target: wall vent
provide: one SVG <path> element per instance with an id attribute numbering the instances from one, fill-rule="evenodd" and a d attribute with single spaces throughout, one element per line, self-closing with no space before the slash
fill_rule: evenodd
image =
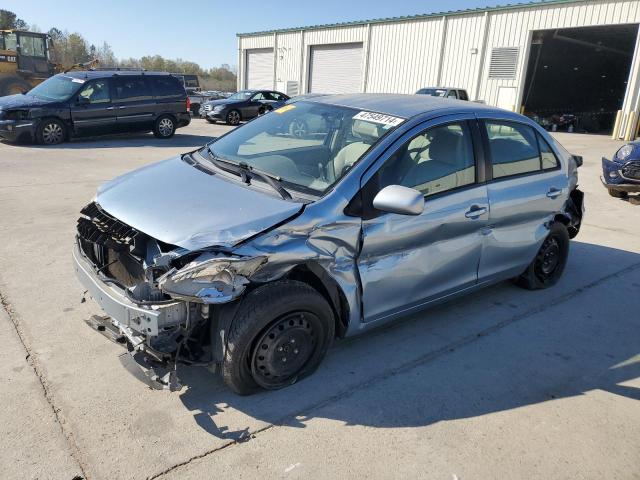
<path id="1" fill-rule="evenodd" d="M 295 96 L 299 94 L 299 82 L 297 81 L 287 81 L 286 84 L 286 94 L 291 97 Z"/>
<path id="2" fill-rule="evenodd" d="M 489 78 L 515 78 L 516 74 L 519 49 L 518 47 L 502 47 L 500 48 L 493 48 L 491 54 L 489 73 Z"/>

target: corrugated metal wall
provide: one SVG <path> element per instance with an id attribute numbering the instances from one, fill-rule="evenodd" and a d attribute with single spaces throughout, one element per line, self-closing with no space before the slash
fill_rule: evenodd
<path id="1" fill-rule="evenodd" d="M 395 21 L 349 26 L 311 29 L 302 31 L 243 36 L 239 38 L 239 65 L 247 49 L 277 46 L 276 71 L 274 77 L 274 87 L 293 80 L 300 82 L 300 92 L 307 92 L 310 45 L 362 42 L 364 47 L 364 59 L 362 92 L 414 93 L 420 87 L 438 85 L 453 86 L 467 89 L 472 99 L 481 99 L 495 106 L 500 87 L 514 87 L 519 104 L 524 86 L 525 68 L 528 57 L 531 32 L 535 30 L 624 23 L 640 23 L 640 0 L 588 0 L 569 3 L 526 6 L 518 8 Z M 488 78 L 491 49 L 500 47 L 517 47 L 519 51 L 515 78 Z M 630 86 L 625 105 L 626 110 L 637 110 L 640 102 L 640 58 L 639 57 L 634 63 L 632 79 L 638 78 Z"/>

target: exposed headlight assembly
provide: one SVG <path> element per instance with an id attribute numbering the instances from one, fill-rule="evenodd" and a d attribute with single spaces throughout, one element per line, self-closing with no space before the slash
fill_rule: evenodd
<path id="1" fill-rule="evenodd" d="M 236 298 L 243 293 L 245 287 L 249 282 L 248 277 L 252 275 L 260 266 L 266 262 L 266 257 L 233 257 L 210 253 L 205 253 L 178 270 L 174 268 L 158 279 L 158 285 L 163 291 L 176 298 L 182 298 L 205 303 L 226 303 Z"/>
<path id="2" fill-rule="evenodd" d="M 627 144 L 620 148 L 616 154 L 616 157 L 620 160 L 625 160 L 632 154 L 634 149 L 634 145 L 630 144 Z"/>

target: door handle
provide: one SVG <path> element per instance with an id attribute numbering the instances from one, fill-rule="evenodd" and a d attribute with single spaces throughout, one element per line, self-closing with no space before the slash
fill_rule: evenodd
<path id="1" fill-rule="evenodd" d="M 486 207 L 481 207 L 477 205 L 474 205 L 465 213 L 465 217 L 471 219 L 475 219 L 488 212 Z"/>
<path id="2" fill-rule="evenodd" d="M 546 194 L 547 197 L 551 199 L 554 199 L 561 195 L 562 191 L 561 189 L 558 189 L 554 187 L 553 187 L 549 189 L 549 190 Z"/>

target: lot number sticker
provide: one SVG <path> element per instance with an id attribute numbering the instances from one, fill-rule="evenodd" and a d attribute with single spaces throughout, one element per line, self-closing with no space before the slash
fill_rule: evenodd
<path id="1" fill-rule="evenodd" d="M 389 127 L 393 127 L 397 126 L 405 120 L 402 118 L 396 117 L 384 114 L 372 112 L 362 111 L 353 117 L 354 120 L 361 120 L 380 124 L 385 125 Z"/>

